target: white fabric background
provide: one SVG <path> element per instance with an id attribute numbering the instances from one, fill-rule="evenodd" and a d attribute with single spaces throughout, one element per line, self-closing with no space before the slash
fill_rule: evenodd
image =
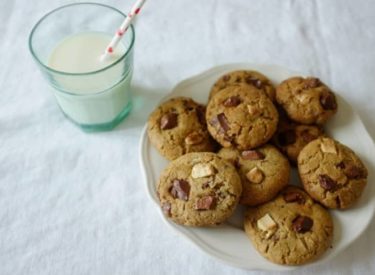
<path id="1" fill-rule="evenodd" d="M 187 241 L 173 233 L 162 221 L 146 194 L 138 163 L 138 146 L 141 130 L 149 113 L 160 98 L 181 80 L 216 65 L 232 62 L 250 62 L 276 64 L 320 77 L 346 98 L 360 114 L 370 134 L 375 137 L 374 107 L 375 101 L 375 0 L 284 1 L 236 0 L 227 1 L 211 0 L 148 0 L 136 25 L 137 38 L 136 43 L 134 85 L 135 106 L 130 116 L 114 131 L 94 134 L 83 133 L 63 117 L 28 51 L 27 38 L 33 24 L 47 11 L 72 1 L 42 0 L 36 1 L 16 0 L 1 0 L 0 5 L 0 255 L 0 274 L 247 274 L 251 272 L 228 266 L 206 255 Z M 331 262 L 324 265 L 298 269 L 294 274 L 370 274 L 375 272 L 375 223 L 373 222 L 363 236 Z M 129 8 L 132 1 L 102 1 L 124 10 Z"/>

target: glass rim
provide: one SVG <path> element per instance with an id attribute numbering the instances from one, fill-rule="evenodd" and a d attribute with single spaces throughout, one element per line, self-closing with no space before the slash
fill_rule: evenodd
<path id="1" fill-rule="evenodd" d="M 50 67 L 46 64 L 40 60 L 34 50 L 32 43 L 33 37 L 35 32 L 42 22 L 48 17 L 56 12 L 69 7 L 81 5 L 86 5 L 99 6 L 104 7 L 116 12 L 126 18 L 125 14 L 119 10 L 111 6 L 105 4 L 90 2 L 81 2 L 79 3 L 75 3 L 64 5 L 52 10 L 41 17 L 33 27 L 31 31 L 28 39 L 28 43 L 29 49 L 33 57 L 37 62 L 41 66 L 47 70 L 57 74 L 63 75 L 76 76 L 80 76 L 93 75 L 107 70 L 113 67 L 125 59 L 126 57 L 131 51 L 133 47 L 135 39 L 135 33 L 134 28 L 132 24 L 130 26 L 132 37 L 129 45 L 127 49 L 123 55 L 119 59 L 112 63 L 98 70 L 81 73 L 74 73 L 56 70 Z"/>

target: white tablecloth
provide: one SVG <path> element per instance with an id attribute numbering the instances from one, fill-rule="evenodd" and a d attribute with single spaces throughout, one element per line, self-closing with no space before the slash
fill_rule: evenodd
<path id="1" fill-rule="evenodd" d="M 37 1 L 15 0 L 1 0 L 0 5 L 0 248 L 0 274 L 228 274 L 248 274 L 248 271 L 231 267 L 208 256 L 189 242 L 172 232 L 163 222 L 154 206 L 147 197 L 138 162 L 138 148 L 140 133 L 148 115 L 159 99 L 181 80 L 216 65 L 235 62 L 248 62 L 277 64 L 320 77 L 349 101 L 359 113 L 371 135 L 375 137 L 374 107 L 375 101 L 375 0 L 284 1 L 236 0 L 227 1 L 209 0 L 202 1 L 182 0 L 148 0 L 136 24 L 135 71 L 133 85 L 135 106 L 130 116 L 112 132 L 88 134 L 81 131 L 64 118 L 28 51 L 27 40 L 31 27 L 45 12 L 72 1 L 42 0 Z M 331 262 L 323 265 L 299 268 L 294 274 L 370 274 L 375 272 L 375 224 L 373 221 L 363 236 Z M 102 1 L 124 10 L 129 8 L 132 1 Z"/>

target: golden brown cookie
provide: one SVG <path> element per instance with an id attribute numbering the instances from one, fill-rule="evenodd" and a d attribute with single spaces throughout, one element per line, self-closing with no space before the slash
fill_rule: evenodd
<path id="1" fill-rule="evenodd" d="M 292 186 L 288 186 L 272 201 L 264 204 L 257 207 L 251 208 L 247 211 L 244 223 L 245 231 L 248 236 L 259 253 L 272 262 L 285 265 L 300 265 L 316 258 L 327 250 L 331 246 L 333 238 L 333 221 L 328 211 L 312 200 L 302 189 Z"/>
<path id="2" fill-rule="evenodd" d="M 317 125 L 308 125 L 298 124 L 291 121 L 287 119 L 280 119 L 279 122 L 278 128 L 275 135 L 273 136 L 272 141 L 288 158 L 293 164 L 297 164 L 297 158 L 300 152 L 308 143 L 317 138 L 324 135 L 323 128 Z"/>
<path id="3" fill-rule="evenodd" d="M 161 207 L 166 216 L 176 223 L 191 226 L 208 226 L 220 224 L 232 215 L 238 203 L 242 190 L 241 180 L 232 164 L 222 159 L 214 153 L 190 153 L 180 157 L 172 162 L 165 168 L 161 174 L 157 188 Z"/>
<path id="4" fill-rule="evenodd" d="M 211 138 L 207 130 L 207 125 L 205 119 L 205 106 L 204 106 L 193 101 L 192 99 L 184 97 L 175 97 L 164 102 L 153 111 L 149 117 L 148 124 L 148 135 L 151 142 L 158 150 L 160 154 L 170 160 L 172 160 L 186 153 L 193 152 L 208 152 L 214 150 L 214 142 Z"/>
<path id="5" fill-rule="evenodd" d="M 298 158 L 298 166 L 299 174 L 305 189 L 313 198 L 329 208 L 337 208 L 344 209 L 353 205 L 360 197 L 367 183 L 367 177 L 368 173 L 366 168 L 358 156 L 350 149 L 346 146 L 330 138 L 322 137 L 311 142 L 303 148 Z"/>
<path id="6" fill-rule="evenodd" d="M 306 78 L 300 77 L 293 77 L 283 81 L 276 89 L 276 100 L 286 112 L 289 118 L 296 122 L 304 124 L 323 124 L 337 112 L 337 102 L 334 94 L 330 88 L 317 78 L 310 77 Z"/>
<path id="7" fill-rule="evenodd" d="M 208 104 L 206 114 L 206 119 L 208 123 L 208 129 L 213 138 L 217 141 L 224 147 L 229 147 L 233 146 L 239 149 L 244 150 L 254 148 L 265 144 L 272 136 L 276 131 L 278 119 L 278 112 L 270 99 L 257 89 L 251 86 L 243 84 L 233 86 L 229 86 L 213 97 Z"/>
<path id="8" fill-rule="evenodd" d="M 250 70 L 236 70 L 238 71 L 233 71 L 226 74 L 219 78 L 215 83 L 212 88 L 210 93 L 209 98 L 211 98 L 219 92 L 229 86 L 234 85 L 241 83 L 253 86 L 258 89 L 262 91 L 273 101 L 275 101 L 275 89 L 270 80 L 265 76 L 259 72 Z"/>
<path id="9" fill-rule="evenodd" d="M 234 148 L 222 148 L 218 153 L 218 155 L 234 164 L 241 178 L 243 187 L 243 191 L 241 196 L 240 203 L 252 206 L 264 203 L 274 198 L 280 190 L 284 188 L 288 184 L 290 173 L 290 166 L 288 161 L 273 145 L 265 145 L 265 146 L 252 150 L 240 151 Z"/>

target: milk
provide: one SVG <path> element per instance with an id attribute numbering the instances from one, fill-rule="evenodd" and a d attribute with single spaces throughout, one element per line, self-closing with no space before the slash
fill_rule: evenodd
<path id="1" fill-rule="evenodd" d="M 81 125 L 100 125 L 108 123 L 112 123 L 121 116 L 125 116 L 130 108 L 130 83 L 132 72 L 132 61 L 119 60 L 125 53 L 127 49 L 125 45 L 120 43 L 109 57 L 104 60 L 100 58 L 111 39 L 109 35 L 96 32 L 83 32 L 68 37 L 64 39 L 54 48 L 49 57 L 48 62 L 48 67 L 59 72 L 53 74 L 53 78 L 51 81 L 55 89 L 54 93 L 63 112 L 72 120 Z M 111 68 L 105 68 L 112 64 Z"/>

